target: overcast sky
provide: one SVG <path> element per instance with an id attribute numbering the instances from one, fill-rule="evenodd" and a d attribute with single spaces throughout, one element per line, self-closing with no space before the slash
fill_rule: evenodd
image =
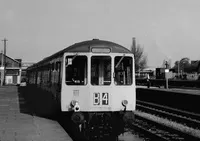
<path id="1" fill-rule="evenodd" d="M 171 59 L 173 64 L 174 60 L 179 60 L 184 57 L 188 57 L 192 60 L 196 60 L 200 59 L 200 0 L 1 0 L 0 9 L 0 37 L 1 41 L 5 36 L 8 40 L 7 49 L 7 54 L 13 58 L 22 58 L 24 62 L 36 62 L 76 42 L 97 38 L 112 41 L 122 45 L 128 48 L 130 48 L 132 41 L 132 37 L 136 37 L 136 42 L 142 46 L 148 57 L 148 65 L 155 67 L 162 65 L 163 59 Z M 0 50 L 3 50 L 3 41 L 0 45 Z"/>

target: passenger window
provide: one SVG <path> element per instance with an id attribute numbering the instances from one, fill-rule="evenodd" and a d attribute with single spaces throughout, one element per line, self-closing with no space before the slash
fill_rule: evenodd
<path id="1" fill-rule="evenodd" d="M 67 86 L 68 85 L 86 85 L 87 83 L 87 57 L 85 56 L 80 56 L 74 55 L 76 56 L 67 56 L 66 59 L 65 64 L 66 70 L 65 75 L 66 73 L 66 78 L 65 78 Z"/>
<path id="2" fill-rule="evenodd" d="M 60 71 L 61 63 L 59 60 L 57 63 L 56 61 L 56 69 L 55 67 L 56 71 Z"/>
<path id="3" fill-rule="evenodd" d="M 109 56 L 92 56 L 91 61 L 91 84 L 94 85 L 110 85 L 111 83 L 111 57 Z"/>
<path id="4" fill-rule="evenodd" d="M 115 73 L 114 80 L 116 85 L 131 85 L 132 83 L 133 76 L 132 75 L 132 67 L 133 69 L 132 62 L 132 57 L 118 56 L 116 56 L 115 59 Z"/>
<path id="5" fill-rule="evenodd" d="M 54 71 L 55 70 L 55 66 L 53 62 L 51 65 L 51 70 Z"/>

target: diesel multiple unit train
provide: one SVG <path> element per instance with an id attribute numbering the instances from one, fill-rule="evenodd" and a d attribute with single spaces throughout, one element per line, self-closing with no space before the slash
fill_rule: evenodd
<path id="1" fill-rule="evenodd" d="M 27 86 L 29 91 L 41 90 L 40 96 L 44 94 L 52 98 L 45 98 L 52 101 L 48 102 L 44 100 L 44 105 L 49 104 L 52 108 L 48 114 L 55 114 L 58 112 L 65 113 L 66 117 L 66 120 L 70 120 L 77 129 L 84 133 L 84 136 L 90 139 L 97 137 L 101 134 L 106 135 L 114 134 L 119 135 L 123 130 L 125 123 L 134 118 L 133 112 L 136 106 L 136 101 L 134 61 L 134 56 L 129 50 L 122 46 L 113 42 L 96 39 L 85 41 L 74 44 L 54 54 L 27 68 Z"/>

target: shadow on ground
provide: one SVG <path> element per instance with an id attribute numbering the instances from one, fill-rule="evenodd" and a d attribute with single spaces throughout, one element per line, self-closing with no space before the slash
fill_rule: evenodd
<path id="1" fill-rule="evenodd" d="M 34 114 L 29 106 L 28 102 L 27 101 L 24 96 L 25 96 L 25 87 L 18 87 L 18 96 L 19 104 L 20 112 L 26 114 L 33 115 Z"/>
<path id="2" fill-rule="evenodd" d="M 33 115 L 50 119 L 54 120 L 58 118 L 57 117 L 58 108 L 56 104 L 53 100 L 52 94 L 51 96 L 48 92 L 44 91 L 42 91 L 36 88 L 31 89 L 27 87 L 18 87 L 18 93 L 20 108 L 20 112 L 22 113 L 29 114 Z"/>
<path id="3" fill-rule="evenodd" d="M 46 92 L 36 89 L 30 89 L 26 87 L 20 87 L 19 85 L 18 90 L 18 92 L 20 112 L 26 114 L 33 115 L 31 116 L 36 116 L 48 119 L 58 121 L 58 122 L 72 139 L 74 141 L 81 141 L 83 140 L 83 136 L 79 133 L 78 133 L 76 129 L 71 130 L 73 129 L 70 127 L 74 127 L 73 123 L 69 122 L 70 119 L 66 116 L 66 114 L 59 112 L 55 112 L 56 110 L 59 111 L 58 109 L 55 109 L 55 103 L 52 102 L 52 97 Z"/>
<path id="4" fill-rule="evenodd" d="M 75 127 L 75 125 L 71 120 L 67 113 L 60 112 L 60 110 L 56 104 L 53 99 L 52 94 L 49 93 L 45 91 L 41 91 L 40 89 L 34 88 L 22 87 L 18 87 L 18 95 L 19 99 L 20 111 L 22 113 L 28 114 L 45 118 L 58 121 L 58 122 L 68 134 L 72 139 L 74 141 L 81 141 L 85 140 L 83 134 L 79 132 L 79 128 L 73 128 L 71 127 Z M 112 139 L 108 138 L 110 139 L 105 139 L 102 141 L 107 141 L 107 140 L 111 141 L 114 139 Z"/>

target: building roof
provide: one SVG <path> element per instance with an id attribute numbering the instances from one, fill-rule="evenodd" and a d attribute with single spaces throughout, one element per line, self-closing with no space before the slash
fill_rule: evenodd
<path id="1" fill-rule="evenodd" d="M 6 55 L 6 57 L 16 62 L 17 63 L 21 63 L 15 59 L 12 58 Z M 2 53 L 0 53 L 0 56 L 4 55 L 3 56 L 5 55 Z M 1 61 L 1 58 L 0 59 Z"/>
<path id="2" fill-rule="evenodd" d="M 143 71 L 155 71 L 157 69 L 155 68 L 144 68 Z"/>
<path id="3" fill-rule="evenodd" d="M 22 69 L 25 69 L 33 65 L 34 64 L 36 63 L 30 62 L 22 62 Z"/>

